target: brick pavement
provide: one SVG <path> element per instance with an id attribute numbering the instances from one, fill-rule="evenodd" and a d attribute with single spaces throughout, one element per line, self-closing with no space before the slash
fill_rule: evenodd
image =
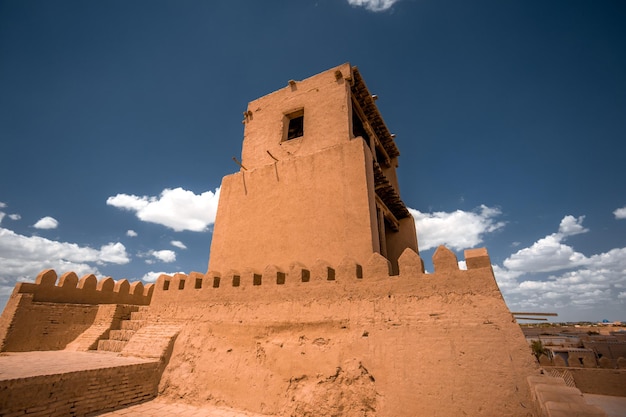
<path id="1" fill-rule="evenodd" d="M 144 363 L 157 362 L 153 359 L 145 359 L 133 357 L 120 357 L 117 353 L 93 351 L 85 352 L 55 351 L 37 351 L 33 352 L 0 352 L 0 380 L 6 380 L 18 378 L 26 378 L 43 375 L 51 375 L 88 370 L 116 367 Z"/>

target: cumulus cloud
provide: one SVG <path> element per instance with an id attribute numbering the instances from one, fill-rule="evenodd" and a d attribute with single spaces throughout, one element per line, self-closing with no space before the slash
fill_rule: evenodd
<path id="1" fill-rule="evenodd" d="M 199 195 L 179 187 L 174 189 L 164 189 L 159 197 L 151 196 L 141 196 L 121 194 L 107 198 L 107 204 L 125 210 L 134 211 L 140 220 L 160 224 L 177 231 L 205 231 L 210 224 L 214 223 L 219 198 L 220 188 L 216 188 L 215 192 L 207 191 Z"/>
<path id="2" fill-rule="evenodd" d="M 34 227 L 38 229 L 56 229 L 58 226 L 58 221 L 52 217 L 48 216 L 46 216 L 37 221 L 33 226 Z"/>
<path id="3" fill-rule="evenodd" d="M 565 216 L 561 221 L 557 232 L 539 239 L 529 247 L 520 250 L 510 256 L 503 262 L 503 266 L 493 265 L 497 282 L 511 310 L 523 310 L 555 312 L 564 312 L 575 320 L 587 319 L 594 320 L 589 315 L 623 311 L 623 301 L 620 295 L 626 287 L 626 248 L 616 248 L 604 253 L 586 256 L 563 242 L 569 236 L 589 231 L 581 225 L 584 217 Z M 594 317 L 598 319 L 624 319 L 624 317 Z"/>
<path id="4" fill-rule="evenodd" d="M 579 267 L 588 263 L 588 259 L 581 253 L 577 252 L 570 246 L 563 243 L 566 237 L 588 232 L 582 225 L 585 216 L 576 217 L 568 215 L 561 220 L 558 232 L 552 234 L 540 239 L 534 243 L 530 247 L 521 249 L 507 258 L 503 263 L 506 268 L 514 271 L 527 272 L 549 272 Z"/>
<path id="5" fill-rule="evenodd" d="M 7 215 L 5 212 L 1 211 L 0 212 L 0 224 L 5 216 L 8 216 L 9 219 L 14 220 L 20 220 L 21 218 L 22 217 L 18 214 L 11 214 Z M 7 206 L 7 204 L 2 202 L 0 202 L 0 209 L 6 208 Z"/>
<path id="6" fill-rule="evenodd" d="M 28 237 L 0 227 L 0 270 L 4 279 L 11 284 L 19 280 L 33 280 L 40 271 L 53 267 L 58 273 L 73 271 L 80 275 L 91 273 L 99 275 L 99 271 L 95 265 L 101 265 L 109 263 L 118 264 L 125 264 L 131 261 L 123 244 L 110 242 L 98 249 L 82 246 L 72 243 L 55 241 L 36 236 Z"/>
<path id="7" fill-rule="evenodd" d="M 187 249 L 186 244 L 185 246 L 183 242 L 177 240 L 173 240 L 169 243 L 172 245 L 181 249 Z"/>
<path id="8" fill-rule="evenodd" d="M 136 237 L 139 235 L 133 230 L 127 230 L 126 235 L 126 236 L 131 237 Z"/>
<path id="9" fill-rule="evenodd" d="M 613 213 L 614 214 L 616 219 L 626 219 L 626 206 L 624 206 L 624 207 L 616 209 Z"/>
<path id="10" fill-rule="evenodd" d="M 378 12 L 387 10 L 400 0 L 348 0 L 349 4 L 356 7 L 363 7 L 370 11 Z"/>
<path id="11" fill-rule="evenodd" d="M 180 272 L 152 272 L 152 271 L 147 273 L 141 278 L 144 282 L 148 283 L 152 283 L 156 281 L 160 275 L 167 275 L 172 276 Z"/>
<path id="12" fill-rule="evenodd" d="M 105 245 L 101 246 L 98 256 L 97 263 L 105 263 L 124 264 L 128 263 L 130 259 L 127 254 L 125 246 L 119 242 L 114 243 L 109 243 Z"/>
<path id="13" fill-rule="evenodd" d="M 561 220 L 558 233 L 564 237 L 566 236 L 570 236 L 588 232 L 589 230 L 583 227 L 582 223 L 585 217 L 586 216 L 581 216 L 577 218 L 571 215 L 567 215 Z"/>
<path id="14" fill-rule="evenodd" d="M 483 242 L 483 236 L 487 233 L 495 232 L 506 224 L 495 219 L 502 214 L 499 209 L 482 205 L 473 211 L 467 211 L 457 210 L 453 212 L 445 212 L 423 213 L 417 210 L 409 208 L 409 211 L 414 218 L 421 250 L 427 250 L 443 244 L 455 250 L 471 248 Z"/>
<path id="15" fill-rule="evenodd" d="M 149 252 L 149 255 L 153 257 L 162 262 L 169 263 L 176 261 L 176 254 L 174 251 L 170 250 L 162 250 L 154 251 L 154 250 Z"/>
<path id="16" fill-rule="evenodd" d="M 540 239 L 528 248 L 524 248 L 509 256 L 503 263 L 505 267 L 511 270 L 525 272 L 549 272 L 582 266 L 587 262 L 587 258 L 581 253 L 575 251 L 571 246 L 561 243 L 562 237 L 556 233 Z"/>

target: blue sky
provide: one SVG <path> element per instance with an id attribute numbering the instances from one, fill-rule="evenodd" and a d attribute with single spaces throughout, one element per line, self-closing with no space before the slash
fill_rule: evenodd
<path id="1" fill-rule="evenodd" d="M 240 155 L 243 132 L 242 115 L 248 102 L 285 86 L 289 79 L 302 79 L 345 62 L 358 66 L 371 92 L 379 96 L 377 104 L 401 151 L 399 177 L 402 197 L 416 219 L 420 249 L 430 271 L 434 247 L 445 243 L 463 260 L 463 248 L 487 246 L 499 284 L 511 309 L 559 312 L 558 320 L 626 320 L 626 24 L 626 4 L 622 1 L 532 1 L 338 0 L 265 2 L 245 1 L 0 1 L 0 307 L 4 304 L 17 280 L 32 280 L 42 268 L 151 282 L 159 273 L 206 271 L 221 177 L 238 170 L 231 157 Z"/>

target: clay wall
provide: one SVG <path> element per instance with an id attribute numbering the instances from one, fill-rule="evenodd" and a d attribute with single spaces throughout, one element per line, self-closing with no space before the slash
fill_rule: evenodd
<path id="1" fill-rule="evenodd" d="M 573 378 L 576 387 L 584 393 L 593 394 L 613 396 L 626 397 L 626 369 L 596 369 L 570 368 L 554 368 L 561 371 L 567 371 Z"/>
<path id="2" fill-rule="evenodd" d="M 58 350 L 62 349 L 84 331 L 90 327 L 97 314 L 98 306 L 79 304 L 40 303 L 32 302 L 32 294 L 20 294 L 21 298 L 19 305 L 10 327 L 7 331 L 3 341 L 0 345 L 1 351 L 16 352 L 21 351 Z"/>
<path id="3" fill-rule="evenodd" d="M 285 270 L 294 259 L 311 266 L 319 257 L 337 266 L 345 255 L 363 263 L 379 248 L 376 218 L 371 154 L 362 140 L 354 140 L 293 160 L 281 161 L 252 170 L 244 171 L 223 178 L 218 211 L 212 240 L 209 269 L 225 272 L 227 268 L 239 270 L 251 268 L 260 273 L 269 263 Z"/>
<path id="4" fill-rule="evenodd" d="M 161 381 L 161 390 L 164 396 L 200 404 L 208 402 L 270 414 L 289 415 L 331 415 L 341 409 L 342 416 L 409 416 L 422 415 L 445 416 L 526 416 L 530 402 L 525 378 L 537 370 L 531 352 L 505 305 L 494 279 L 486 250 L 466 251 L 467 272 L 459 270 L 455 254 L 441 247 L 434 255 L 435 274 L 424 274 L 422 261 L 414 251 L 406 250 L 399 260 L 399 275 L 390 275 L 390 263 L 376 253 L 363 265 L 345 258 L 338 266 L 319 261 L 309 267 L 297 262 L 286 272 L 270 265 L 260 273 L 235 272 L 162 276 L 157 282 L 148 320 L 179 325 L 182 329 L 175 344 L 172 356 Z"/>
<path id="5" fill-rule="evenodd" d="M 145 286 L 140 282 L 131 284 L 125 279 L 115 282 L 110 277 L 98 281 L 94 275 L 87 275 L 80 279 L 72 272 L 62 275 L 57 284 L 57 273 L 53 270 L 45 270 L 38 275 L 35 283 L 17 283 L 0 318 L 0 351 L 60 350 L 88 329 L 94 322 L 101 304 L 112 304 L 147 305 L 150 301 L 153 289 L 153 283 Z"/>
<path id="6" fill-rule="evenodd" d="M 99 280 L 91 273 L 80 278 L 73 272 L 68 272 L 59 278 L 54 270 L 50 269 L 41 272 L 37 277 L 34 283 L 18 283 L 14 289 L 13 294 L 32 294 L 34 302 L 45 302 L 87 304 L 120 304 L 149 305 L 152 292 L 152 283 L 145 286 L 139 281 L 130 284 L 126 279 L 115 281 L 109 277 Z"/>
<path id="7" fill-rule="evenodd" d="M 308 155 L 323 149 L 347 142 L 351 139 L 351 112 L 349 79 L 351 75 L 351 68 L 348 63 L 301 81 L 291 82 L 284 88 L 249 103 L 244 119 L 245 127 L 242 154 L 242 164 L 246 169 L 251 170 L 274 163 L 273 155 L 278 161 Z M 286 141 L 288 122 L 287 114 L 304 109 L 304 136 Z"/>
<path id="8" fill-rule="evenodd" d="M 17 415 L 32 417 L 50 417 L 81 416 L 98 411 L 111 410 L 153 398 L 157 396 L 159 361 L 112 368 L 94 369 L 62 374 L 40 375 L 32 377 L 0 380 L 0 411 L 3 416 Z"/>
<path id="9" fill-rule="evenodd" d="M 575 351 L 571 351 L 567 352 L 567 360 L 568 366 L 577 368 L 582 367 L 589 368 L 593 368 L 597 367 L 597 362 L 596 357 L 593 351 L 586 351 L 579 350 Z"/>
<path id="10" fill-rule="evenodd" d="M 600 357 L 605 357 L 613 360 L 617 360 L 620 356 L 626 358 L 626 342 L 612 341 L 597 341 L 592 340 L 588 341 L 583 341 L 584 347 L 590 349 L 594 350 Z"/>

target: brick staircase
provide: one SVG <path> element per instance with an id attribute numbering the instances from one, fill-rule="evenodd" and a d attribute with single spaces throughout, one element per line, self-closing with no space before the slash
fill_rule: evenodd
<path id="1" fill-rule="evenodd" d="M 552 377 L 561 378 L 565 381 L 566 386 L 572 387 L 576 387 L 574 379 L 572 375 L 568 370 L 564 369 L 559 369 L 547 368 L 543 370 L 546 374 Z"/>
<path id="2" fill-rule="evenodd" d="M 131 311 L 129 317 L 124 317 L 120 322 L 119 329 L 110 330 L 108 339 L 103 339 L 99 340 L 97 350 L 100 351 L 121 352 L 131 338 L 145 323 L 145 318 L 148 307 L 146 306 L 137 306 L 135 311 Z"/>

